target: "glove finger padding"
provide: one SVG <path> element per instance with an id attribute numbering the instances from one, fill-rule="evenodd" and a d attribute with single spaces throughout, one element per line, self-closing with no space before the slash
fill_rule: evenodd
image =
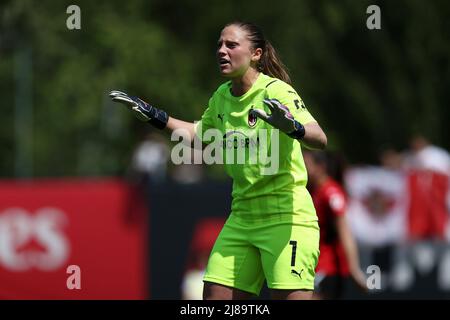
<path id="1" fill-rule="evenodd" d="M 114 97 L 119 95 L 128 96 L 126 93 L 116 90 L 111 90 L 113 91 L 110 91 L 109 95 L 110 97 Z"/>
<path id="2" fill-rule="evenodd" d="M 119 96 L 119 97 L 112 98 L 113 101 L 126 104 L 127 106 L 131 108 L 135 108 L 137 105 L 134 101 L 127 97 L 123 97 Z"/>
<path id="3" fill-rule="evenodd" d="M 156 108 L 137 97 L 132 96 L 120 91 L 114 90 L 110 91 L 109 95 L 113 101 L 125 104 L 128 107 L 133 111 L 138 119 L 143 121 L 148 122 L 159 129 L 162 129 L 166 127 L 169 118 L 168 114 L 164 111 Z"/>
<path id="4" fill-rule="evenodd" d="M 147 121 L 150 119 L 149 115 L 143 113 L 149 110 L 146 107 L 146 103 L 144 102 L 140 99 L 136 97 L 131 97 L 127 94 L 123 92 L 115 90 L 109 93 L 109 95 L 113 101 L 118 102 L 124 104 L 130 109 L 135 112 L 135 116 L 140 120 L 143 121 Z"/>
<path id="5" fill-rule="evenodd" d="M 263 101 L 268 107 L 272 112 L 269 116 L 262 110 L 258 110 L 255 114 L 256 115 L 274 127 L 288 134 L 295 130 L 295 120 L 293 116 L 290 112 L 289 109 L 278 100 L 276 99 L 264 99 Z"/>
<path id="6" fill-rule="evenodd" d="M 294 118 L 287 106 L 283 105 L 279 100 L 275 99 L 265 99 L 264 102 L 269 106 L 271 106 L 271 110 L 276 113 L 283 114 L 287 119 L 294 120 Z"/>
<path id="7" fill-rule="evenodd" d="M 109 95 L 113 100 L 117 98 L 121 98 L 128 99 L 132 100 L 130 98 L 126 93 L 119 91 L 114 90 L 110 92 Z"/>
<path id="8" fill-rule="evenodd" d="M 126 104 L 127 106 L 132 108 L 136 106 L 136 102 L 131 99 L 128 95 L 120 91 L 111 91 L 109 95 L 113 101 Z"/>
<path id="9" fill-rule="evenodd" d="M 268 121 L 270 117 L 269 116 L 264 110 L 256 109 L 252 109 L 250 112 L 252 115 L 260 118 L 265 121 Z"/>
<path id="10" fill-rule="evenodd" d="M 263 101 L 268 107 L 272 113 L 276 110 L 273 110 L 276 108 L 274 107 L 276 106 L 272 105 L 272 101 L 277 99 L 264 99 Z"/>

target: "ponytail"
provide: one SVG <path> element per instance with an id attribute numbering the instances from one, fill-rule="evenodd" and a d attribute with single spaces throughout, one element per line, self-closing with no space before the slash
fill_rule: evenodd
<path id="1" fill-rule="evenodd" d="M 258 71 L 262 72 L 267 75 L 281 80 L 291 85 L 291 80 L 286 67 L 282 62 L 278 55 L 276 51 L 269 41 L 265 39 L 261 29 L 257 26 L 251 23 L 238 21 L 227 24 L 226 26 L 235 25 L 241 28 L 247 32 L 248 38 L 252 44 L 253 49 L 261 48 L 263 52 L 260 60 L 257 67 Z"/>
<path id="2" fill-rule="evenodd" d="M 267 39 L 265 42 L 265 51 L 263 48 L 263 53 L 259 65 L 259 70 L 268 75 L 272 77 L 277 78 L 291 85 L 291 80 L 286 67 L 281 60 L 278 55 L 274 48 Z"/>

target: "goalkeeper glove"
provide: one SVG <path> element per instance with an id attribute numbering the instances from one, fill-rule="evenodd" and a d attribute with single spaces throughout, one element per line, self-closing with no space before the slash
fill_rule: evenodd
<path id="1" fill-rule="evenodd" d="M 252 110 L 253 115 L 258 117 L 265 121 L 274 127 L 282 131 L 292 138 L 297 139 L 302 139 L 305 134 L 305 129 L 303 125 L 294 119 L 287 106 L 281 104 L 281 102 L 276 99 L 264 99 L 263 101 L 268 107 L 271 111 L 271 114 L 269 116 L 264 110 L 256 109 Z"/>
<path id="2" fill-rule="evenodd" d="M 118 102 L 124 104 L 131 110 L 135 112 L 135 116 L 142 121 L 148 122 L 154 126 L 159 129 L 164 129 L 166 126 L 169 118 L 168 114 L 164 111 L 156 108 L 137 97 L 127 95 L 126 93 L 119 91 L 110 91 L 109 95 L 113 101 Z"/>

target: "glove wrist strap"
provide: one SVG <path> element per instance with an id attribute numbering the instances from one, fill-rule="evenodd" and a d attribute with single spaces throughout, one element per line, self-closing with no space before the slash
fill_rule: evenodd
<path id="1" fill-rule="evenodd" d="M 148 122 L 149 123 L 155 127 L 161 130 L 165 128 L 167 125 L 168 120 L 169 116 L 168 115 L 165 111 L 154 108 L 155 110 L 155 112 Z"/>
<path id="2" fill-rule="evenodd" d="M 294 120 L 294 124 L 295 130 L 287 135 L 290 136 L 290 137 L 298 140 L 302 139 L 305 135 L 305 129 L 303 125 L 298 122 L 299 121 Z"/>

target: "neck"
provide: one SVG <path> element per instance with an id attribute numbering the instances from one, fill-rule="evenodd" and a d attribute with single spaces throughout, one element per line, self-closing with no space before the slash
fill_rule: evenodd
<path id="1" fill-rule="evenodd" d="M 256 70 L 253 68 L 249 68 L 246 72 L 242 77 L 232 79 L 232 86 L 231 90 L 233 95 L 236 96 L 240 96 L 246 93 L 252 86 L 257 79 L 260 73 L 260 72 Z"/>

